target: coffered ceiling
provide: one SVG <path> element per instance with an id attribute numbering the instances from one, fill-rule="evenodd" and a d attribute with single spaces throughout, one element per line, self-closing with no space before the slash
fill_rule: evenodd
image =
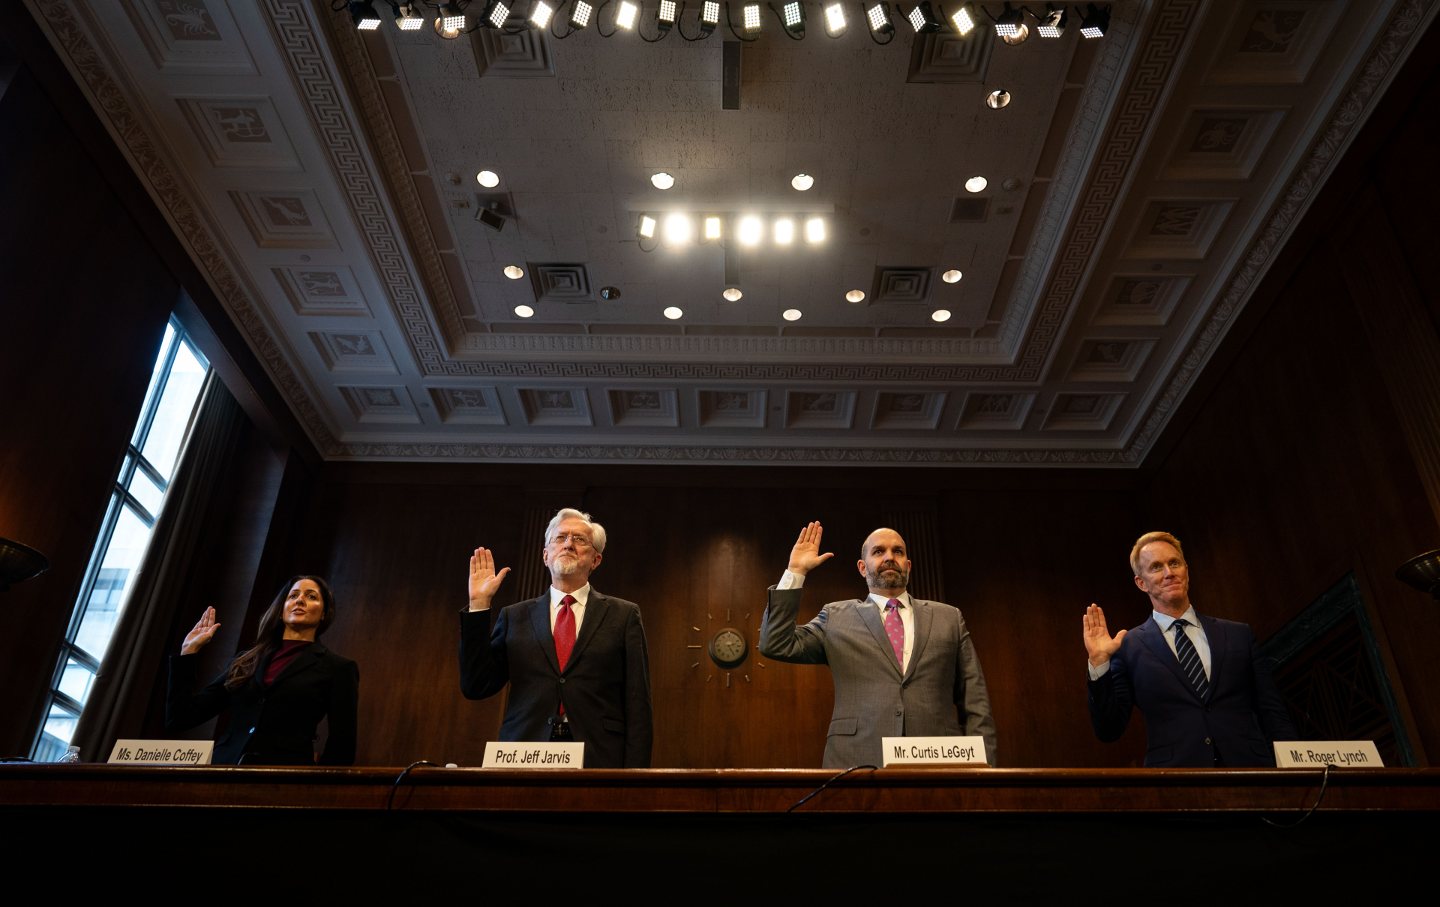
<path id="1" fill-rule="evenodd" d="M 724 29 L 702 41 L 479 30 L 454 41 L 421 31 L 355 31 L 347 14 L 301 0 L 26 0 L 210 286 L 327 459 L 1134 467 L 1140 463 L 1435 11 L 1437 0 L 1116 1 L 1106 37 L 1005 44 L 983 31 L 917 37 L 902 25 L 884 47 L 855 24 L 837 40 L 825 36 L 816 2 L 805 41 L 789 41 L 769 13 L 760 40 L 741 45 L 737 109 L 725 109 Z M 636 235 L 640 215 L 673 212 L 824 218 L 824 243 L 744 248 L 732 238 L 677 248 Z M 1008 90 L 1008 106 L 989 109 L 988 94 Z M 654 189 L 649 177 L 671 173 L 671 190 Z M 800 193 L 791 177 L 809 173 L 814 187 Z"/>

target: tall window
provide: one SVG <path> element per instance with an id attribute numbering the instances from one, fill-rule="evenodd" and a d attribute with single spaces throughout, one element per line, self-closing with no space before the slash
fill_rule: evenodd
<path id="1" fill-rule="evenodd" d="M 167 493 L 186 435 L 195 413 L 210 365 L 173 318 L 167 328 L 137 424 L 113 487 L 107 510 L 54 672 L 45 719 L 34 744 L 33 759 L 52 762 L 65 753 L 130 592 Z"/>

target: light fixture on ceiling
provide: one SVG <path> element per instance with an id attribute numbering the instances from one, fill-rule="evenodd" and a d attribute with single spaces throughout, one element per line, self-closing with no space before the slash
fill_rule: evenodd
<path id="1" fill-rule="evenodd" d="M 549 27 L 556 9 L 544 0 L 535 0 L 531 13 L 528 19 L 535 27 L 543 30 Z"/>
<path id="2" fill-rule="evenodd" d="M 759 3 L 752 2 L 743 4 L 742 11 L 742 27 L 747 34 L 756 35 L 760 32 L 762 23 Z"/>
<path id="3" fill-rule="evenodd" d="M 798 191 L 806 191 L 813 187 L 814 181 L 813 176 L 805 173 L 798 173 L 792 178 L 791 183 L 792 187 Z"/>
<path id="4" fill-rule="evenodd" d="M 391 0 L 390 4 L 395 25 L 400 31 L 417 31 L 423 27 L 424 19 L 418 12 L 418 3 L 406 2 L 402 3 Z"/>
<path id="5" fill-rule="evenodd" d="M 600 298 L 605 301 L 613 301 L 620 298 L 622 294 L 620 290 L 613 286 L 605 286 L 600 289 L 599 294 Z"/>
<path id="6" fill-rule="evenodd" d="M 802 313 L 799 309 L 791 308 L 786 310 L 782 313 L 782 317 L 786 320 L 792 322 L 800 320 Z"/>
<path id="7" fill-rule="evenodd" d="M 374 7 L 372 0 L 350 0 L 348 7 L 355 29 L 363 31 L 374 31 L 380 27 L 381 20 Z"/>
<path id="8" fill-rule="evenodd" d="M 657 29 L 662 36 L 670 31 L 677 21 L 678 10 L 675 0 L 661 0 L 657 10 Z"/>
<path id="9" fill-rule="evenodd" d="M 1008 106 L 1011 101 L 1011 93 L 1004 89 L 996 89 L 989 93 L 985 102 L 987 107 L 998 110 Z"/>
<path id="10" fill-rule="evenodd" d="M 721 5 L 717 0 L 706 0 L 702 5 L 700 17 L 700 37 L 708 37 L 719 25 Z"/>
<path id="11" fill-rule="evenodd" d="M 668 245 L 677 246 L 686 244 L 690 241 L 693 231 L 692 222 L 686 214 L 676 212 L 667 215 L 662 228 L 663 238 Z"/>
<path id="12" fill-rule="evenodd" d="M 637 6 L 630 0 L 621 0 L 617 8 L 615 16 L 615 26 L 628 31 L 633 30 L 639 11 Z"/>
<path id="13" fill-rule="evenodd" d="M 711 215 L 706 215 L 703 221 L 703 239 L 706 241 L 716 241 L 722 239 L 722 221 L 719 216 Z"/>
<path id="14" fill-rule="evenodd" d="M 970 3 L 962 3 L 950 17 L 951 26 L 955 33 L 962 37 L 968 36 L 975 30 L 976 22 Z"/>
<path id="15" fill-rule="evenodd" d="M 515 315 L 521 318 L 532 318 L 535 313 L 534 309 L 530 306 L 525 304 L 519 304 L 514 307 L 513 312 Z"/>
<path id="16" fill-rule="evenodd" d="M 921 0 L 906 16 L 916 34 L 927 34 L 936 32 L 940 30 L 941 24 L 934 12 L 929 0 Z"/>
<path id="17" fill-rule="evenodd" d="M 655 188 L 662 190 L 667 190 L 673 187 L 675 180 L 673 176 L 667 172 L 662 171 L 656 173 L 651 176 L 650 181 Z"/>
<path id="18" fill-rule="evenodd" d="M 1010 2 L 1004 2 L 1002 13 L 998 16 L 992 16 L 996 35 L 1002 38 L 1017 36 L 1024 25 L 1022 12 L 1014 8 Z"/>
<path id="19" fill-rule="evenodd" d="M 639 222 L 638 231 L 639 238 L 650 239 L 654 238 L 657 225 L 656 219 L 649 215 L 642 215 Z"/>
<path id="20" fill-rule="evenodd" d="M 866 297 L 865 292 L 859 289 L 852 289 L 845 294 L 845 298 L 847 302 L 854 304 L 862 302 Z"/>
<path id="21" fill-rule="evenodd" d="M 482 170 L 477 173 L 476 179 L 480 186 L 487 188 L 493 188 L 497 186 L 499 182 L 498 174 L 489 170 Z"/>
<path id="22" fill-rule="evenodd" d="M 739 301 L 743 296 L 742 291 L 737 287 L 732 286 L 724 290 L 722 294 L 723 298 L 731 302 Z"/>
<path id="23" fill-rule="evenodd" d="M 589 25 L 594 13 L 594 6 L 585 0 L 574 0 L 568 23 L 571 31 L 583 30 Z"/>
<path id="24" fill-rule="evenodd" d="M 1063 37 L 1068 24 L 1068 13 L 1063 4 L 1057 7 L 1047 2 L 1045 15 L 1037 17 L 1039 23 L 1037 29 L 1039 36 L 1044 39 L 1055 39 Z"/>
<path id="25" fill-rule="evenodd" d="M 671 306 L 664 309 L 663 312 L 664 317 L 671 320 L 679 320 L 683 315 L 683 310 L 678 307 Z"/>
<path id="26" fill-rule="evenodd" d="M 878 44 L 887 44 L 894 39 L 895 30 L 890 14 L 888 2 L 877 2 L 869 5 L 865 12 L 870 34 L 873 41 Z M 879 41 L 879 36 L 886 36 L 887 40 L 883 42 Z"/>
<path id="27" fill-rule="evenodd" d="M 969 178 L 965 181 L 965 189 L 972 194 L 984 191 L 988 185 L 988 181 L 985 177 L 977 175 Z"/>
<path id="28" fill-rule="evenodd" d="M 510 15 L 510 4 L 504 0 L 487 0 L 480 18 L 482 26 L 494 29 L 502 29 Z"/>
<path id="29" fill-rule="evenodd" d="M 835 39 L 847 32 L 848 24 L 842 2 L 829 2 L 824 8 L 827 35 Z"/>
<path id="30" fill-rule="evenodd" d="M 433 26 L 437 34 L 444 39 L 456 39 L 465 29 L 465 16 L 458 4 L 451 2 L 444 2 L 438 8 L 438 13 Z"/>
<path id="31" fill-rule="evenodd" d="M 956 283 L 962 279 L 962 271 L 955 269 L 949 269 L 942 273 L 942 279 L 945 283 L 952 284 Z"/>
<path id="32" fill-rule="evenodd" d="M 805 33 L 806 14 L 803 3 L 798 0 L 787 0 L 777 14 L 781 20 L 785 33 L 794 40 L 803 40 Z M 773 4 L 769 4 L 773 12 L 775 8 Z"/>
<path id="33" fill-rule="evenodd" d="M 506 277 L 513 280 L 518 280 L 524 276 L 524 270 L 518 266 L 512 264 L 505 267 L 502 271 Z"/>
<path id="34" fill-rule="evenodd" d="M 822 217 L 811 217 L 805 221 L 805 234 L 806 242 L 813 245 L 821 243 L 825 241 L 826 235 L 825 223 Z"/>
<path id="35" fill-rule="evenodd" d="M 775 244 L 785 246 L 793 243 L 795 236 L 795 224 L 793 219 L 786 217 L 775 219 L 773 227 L 773 233 Z"/>
<path id="36" fill-rule="evenodd" d="M 949 320 L 952 316 L 952 314 L 949 310 L 943 309 L 933 311 L 930 317 L 934 321 L 938 323 L 942 323 Z"/>
<path id="37" fill-rule="evenodd" d="M 742 245 L 753 247 L 759 243 L 763 235 L 763 221 L 756 215 L 747 215 L 741 218 L 738 228 L 738 239 Z"/>
<path id="38" fill-rule="evenodd" d="M 1087 39 L 1102 38 L 1108 29 L 1110 20 L 1110 11 L 1108 7 L 1102 11 L 1094 2 L 1087 4 L 1087 10 L 1080 27 L 1081 34 Z"/>

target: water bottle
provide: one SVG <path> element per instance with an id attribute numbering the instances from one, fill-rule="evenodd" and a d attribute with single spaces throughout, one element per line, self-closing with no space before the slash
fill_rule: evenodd
<path id="1" fill-rule="evenodd" d="M 80 747 L 77 745 L 69 745 L 66 753 L 56 762 L 66 764 L 77 764 L 81 762 L 80 755 Z"/>

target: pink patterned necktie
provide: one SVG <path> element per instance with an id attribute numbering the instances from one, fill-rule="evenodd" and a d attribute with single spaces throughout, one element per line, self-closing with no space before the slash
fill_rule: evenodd
<path id="1" fill-rule="evenodd" d="M 887 601 L 884 623 L 885 629 L 893 648 L 897 663 L 904 670 L 904 627 L 899 612 L 901 604 L 898 600 L 892 598 Z"/>

